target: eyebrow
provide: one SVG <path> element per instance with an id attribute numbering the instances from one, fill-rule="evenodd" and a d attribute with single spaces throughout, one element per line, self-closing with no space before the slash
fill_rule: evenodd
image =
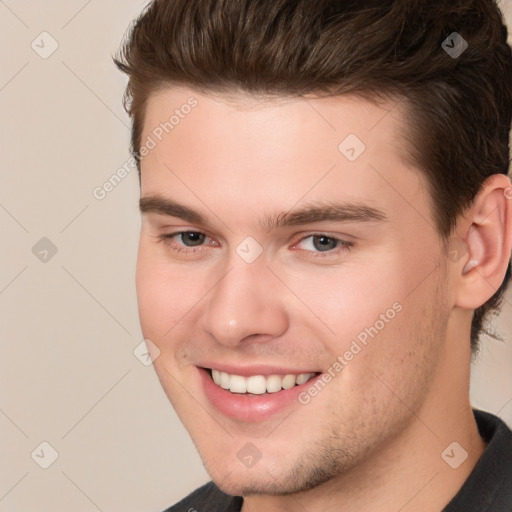
<path id="1" fill-rule="evenodd" d="M 382 210 L 360 203 L 314 202 L 297 209 L 266 216 L 259 221 L 259 226 L 269 232 L 276 229 L 291 226 L 296 226 L 328 221 L 335 222 L 382 222 L 388 219 Z M 182 219 L 192 224 L 209 225 L 208 217 L 200 211 L 163 197 L 155 195 L 140 198 L 139 207 L 141 214 L 153 213 L 170 216 Z"/>

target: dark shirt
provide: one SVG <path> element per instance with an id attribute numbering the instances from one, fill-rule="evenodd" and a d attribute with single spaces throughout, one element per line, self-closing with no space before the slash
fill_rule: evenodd
<path id="1" fill-rule="evenodd" d="M 481 436 L 487 444 L 486 449 L 462 487 L 445 508 L 441 512 L 512 512 L 512 432 L 502 420 L 486 412 L 474 410 L 475 419 Z M 230 496 L 222 492 L 213 482 L 209 482 L 172 507 L 168 508 L 163 512 L 240 512 L 244 498 Z"/>

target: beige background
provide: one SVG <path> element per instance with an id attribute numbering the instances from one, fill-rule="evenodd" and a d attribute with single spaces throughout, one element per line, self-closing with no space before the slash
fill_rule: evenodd
<path id="1" fill-rule="evenodd" d="M 1 153 L 0 223 L 2 236 L 0 276 L 0 323 L 2 342 L 0 365 L 0 511 L 159 512 L 208 479 L 188 437 L 164 395 L 151 367 L 144 366 L 132 353 L 142 339 L 137 316 L 134 275 L 139 219 L 137 211 L 138 181 L 133 171 L 101 201 L 91 193 L 128 160 L 129 122 L 120 102 L 126 79 L 113 67 L 111 59 L 127 26 L 145 3 L 138 0 L 50 0 L 44 1 L 0 0 L 1 67 L 0 71 Z M 499 326 L 507 343 L 486 339 L 474 370 L 471 391 L 474 405 L 500 415 L 512 426 L 512 299 L 510 294 Z M 42 263 L 31 250 L 42 237 L 48 237 L 59 251 Z M 43 59 L 31 48 L 32 41 L 40 53 L 51 49 L 50 36 L 38 36 L 46 30 L 59 46 L 50 57 Z M 46 440 L 59 454 L 48 470 L 37 465 L 50 461 L 51 449 L 39 444 Z M 510 0 L 503 7 L 512 15 Z"/>

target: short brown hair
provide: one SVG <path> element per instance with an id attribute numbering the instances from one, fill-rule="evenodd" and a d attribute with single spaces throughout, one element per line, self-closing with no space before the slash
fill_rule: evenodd
<path id="1" fill-rule="evenodd" d="M 242 91 L 252 95 L 287 96 L 356 94 L 372 100 L 395 98 L 404 103 L 409 123 L 409 140 L 412 159 L 427 177 L 431 194 L 433 213 L 438 231 L 446 241 L 450 237 L 457 219 L 472 202 L 486 178 L 494 174 L 507 174 L 509 166 L 509 134 L 512 116 L 512 57 L 502 16 L 495 2 L 490 0 L 259 0 L 153 0 L 134 23 L 115 61 L 118 67 L 130 77 L 125 96 L 125 107 L 132 118 L 132 153 L 138 158 L 146 103 L 150 94 L 163 87 L 183 85 L 205 92 Z M 471 347 L 476 351 L 486 315 L 499 308 L 504 290 L 510 278 L 510 263 L 504 281 L 493 297 L 474 312 L 471 333 Z M 468 45 L 458 57 L 444 50 L 455 47 L 455 37 Z"/>

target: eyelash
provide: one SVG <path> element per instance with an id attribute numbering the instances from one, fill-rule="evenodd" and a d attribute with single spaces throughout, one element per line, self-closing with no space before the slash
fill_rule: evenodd
<path id="1" fill-rule="evenodd" d="M 325 258 L 333 255 L 337 255 L 343 252 L 349 251 L 353 247 L 353 243 L 351 242 L 327 235 L 324 233 L 312 233 L 302 237 L 296 245 L 300 244 L 309 238 L 318 237 L 324 237 L 334 241 L 337 243 L 337 247 L 334 249 L 326 251 L 322 251 L 302 250 L 311 254 L 310 257 L 317 258 Z M 199 251 L 205 245 L 194 246 L 190 247 L 183 245 L 177 247 L 172 243 L 175 238 L 188 233 L 203 235 L 208 239 L 210 239 L 207 234 L 197 231 L 181 231 L 173 233 L 158 235 L 158 241 L 163 243 L 175 253 L 186 253 L 193 254 Z"/>

